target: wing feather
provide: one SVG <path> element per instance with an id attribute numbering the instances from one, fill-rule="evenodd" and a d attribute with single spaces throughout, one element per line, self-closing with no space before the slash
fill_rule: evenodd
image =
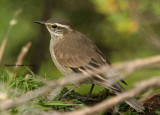
<path id="1" fill-rule="evenodd" d="M 71 36 L 64 36 L 66 37 L 63 42 L 60 42 L 55 45 L 54 48 L 55 55 L 57 60 L 61 65 L 74 71 L 75 72 L 80 73 L 78 72 L 83 72 L 83 73 L 88 69 L 93 70 L 91 69 L 102 67 L 100 66 L 106 65 L 110 66 L 110 63 L 96 46 L 94 43 L 83 34 L 79 32 L 77 32 Z M 102 80 L 104 80 L 104 77 L 99 75 L 94 75 L 94 78 L 97 77 L 97 79 Z M 122 79 L 123 83 L 126 83 L 123 81 Z M 83 66 L 83 70 L 82 68 Z"/>

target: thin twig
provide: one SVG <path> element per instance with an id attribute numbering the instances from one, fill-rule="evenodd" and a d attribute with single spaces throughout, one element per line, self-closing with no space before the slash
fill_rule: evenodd
<path id="1" fill-rule="evenodd" d="M 117 104 L 121 103 L 124 100 L 134 97 L 139 94 L 143 92 L 147 89 L 152 87 L 152 88 L 156 87 L 160 87 L 160 77 L 155 77 L 148 80 L 145 80 L 137 84 L 134 88 L 127 92 L 125 92 L 109 99 L 108 100 L 104 100 L 104 101 L 91 107 L 89 107 L 75 111 L 71 112 L 64 113 L 58 112 L 55 113 L 58 115 L 69 115 L 73 114 L 78 115 L 92 115 L 100 113 L 107 110 L 108 109 L 112 107 Z M 14 102 L 10 100 L 6 101 L 5 103 L 1 103 L 0 105 L 0 109 L 9 109 L 13 107 L 15 107 L 30 100 L 26 99 L 26 98 L 30 97 L 25 94 L 26 95 L 21 96 L 21 97 L 16 99 Z M 63 83 L 63 85 L 69 81 L 66 82 L 61 80 L 57 83 L 60 84 L 60 81 L 61 81 L 61 86 Z M 51 115 L 49 112 L 47 115 Z M 56 81 L 55 83 L 54 87 L 56 85 Z"/>
<path id="2" fill-rule="evenodd" d="M 121 103 L 124 100 L 134 97 L 139 94 L 143 92 L 147 89 L 152 87 L 152 88 L 156 87 L 160 87 L 160 77 L 155 77 L 148 80 L 145 80 L 137 84 L 136 87 L 135 87 L 129 91 L 116 96 L 102 102 L 91 107 L 86 108 L 71 112 L 69 112 L 63 115 L 73 115 L 71 114 L 76 115 L 94 115 L 102 112 L 105 111 L 110 108 L 117 104 Z"/>
<path id="3" fill-rule="evenodd" d="M 134 61 L 123 62 L 121 63 L 116 63 L 113 65 L 115 69 L 119 70 L 117 71 L 121 70 L 130 71 L 134 71 L 136 69 L 148 66 L 149 65 L 160 62 L 160 55 L 156 55 L 158 56 L 155 56 L 143 59 L 137 59 Z"/>
<path id="4" fill-rule="evenodd" d="M 158 92 L 153 94 L 152 94 L 148 96 L 144 97 L 139 100 L 140 102 L 144 102 L 150 99 L 155 96 L 160 96 L 160 92 Z"/>
<path id="5" fill-rule="evenodd" d="M 0 110 L 13 108 L 14 107 L 19 106 L 19 105 L 29 101 L 32 99 L 37 97 L 40 96 L 47 94 L 54 89 L 59 86 L 59 87 L 64 86 L 70 84 L 72 84 L 76 82 L 81 81 L 87 78 L 87 76 L 81 77 L 81 74 L 76 74 L 76 76 L 75 78 L 75 74 L 64 78 L 62 78 L 57 80 L 49 81 L 47 82 L 49 83 L 45 84 L 47 85 L 34 91 L 28 92 L 25 94 L 19 97 L 13 101 L 13 99 L 11 102 L 11 100 L 3 102 L 4 103 L 0 103 Z"/>
<path id="6" fill-rule="evenodd" d="M 105 67 L 107 66 L 103 67 L 95 71 L 89 71 L 89 74 L 74 74 L 61 79 L 56 80 L 52 81 L 48 81 L 44 87 L 40 88 L 37 90 L 29 92 L 28 93 L 23 95 L 19 97 L 13 101 L 5 102 L 0 104 L 0 109 L 9 109 L 14 107 L 19 106 L 19 105 L 29 101 L 32 99 L 37 97 L 40 96 L 44 95 L 48 93 L 52 90 L 56 88 L 54 87 L 60 87 L 70 84 L 74 84 L 78 82 L 83 82 L 87 80 L 88 79 L 90 79 L 90 76 L 98 73 L 104 73 L 104 72 L 108 74 L 106 75 L 111 75 L 108 77 L 114 77 L 114 74 L 110 74 L 110 72 L 113 68 L 113 70 L 118 70 L 118 69 L 114 69 L 117 67 L 110 68 L 109 66 Z M 150 63 L 143 63 L 148 59 L 141 59 L 142 63 L 135 64 L 134 69 L 140 67 L 138 66 L 142 67 L 142 66 L 154 63 L 160 61 L 159 58 L 159 56 L 156 56 L 152 58 L 148 58 L 153 61 L 150 61 L 148 60 Z M 128 63 L 125 65 L 134 63 L 133 61 L 132 63 Z M 122 66 L 120 69 L 122 69 L 122 67 L 126 67 L 127 66 Z M 110 81 L 111 80 L 108 80 L 108 84 Z M 125 74 L 124 77 L 126 77 Z M 118 77 L 120 76 L 115 76 Z"/>

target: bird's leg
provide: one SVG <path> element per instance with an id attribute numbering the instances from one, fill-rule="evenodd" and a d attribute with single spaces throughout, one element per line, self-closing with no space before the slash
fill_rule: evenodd
<path id="1" fill-rule="evenodd" d="M 65 98 L 70 92 L 77 88 L 76 84 L 75 86 L 68 91 L 64 94 L 60 97 L 62 98 Z"/>
<path id="2" fill-rule="evenodd" d="M 91 96 L 93 89 L 95 85 L 96 84 L 92 84 L 90 91 L 87 97 L 88 98 Z"/>
<path id="3" fill-rule="evenodd" d="M 92 85 L 89 92 L 88 96 L 83 99 L 83 102 L 89 99 L 90 97 L 92 92 L 95 85 L 96 84 L 92 84 Z"/>

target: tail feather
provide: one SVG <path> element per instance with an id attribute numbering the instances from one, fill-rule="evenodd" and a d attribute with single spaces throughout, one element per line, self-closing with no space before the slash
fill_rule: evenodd
<path id="1" fill-rule="evenodd" d="M 143 111 L 145 108 L 144 109 L 143 105 L 139 104 L 141 103 L 139 102 L 134 98 L 130 98 L 132 99 L 123 100 L 137 111 Z M 121 93 L 126 92 L 124 88 L 118 83 L 115 84 L 111 86 L 107 86 L 109 85 L 104 84 L 102 85 L 106 88 L 109 88 L 111 90 L 117 95 Z"/>
<path id="2" fill-rule="evenodd" d="M 137 111 L 143 111 L 144 109 L 144 107 L 134 98 L 130 98 L 132 99 L 125 100 L 125 102 L 135 109 Z"/>

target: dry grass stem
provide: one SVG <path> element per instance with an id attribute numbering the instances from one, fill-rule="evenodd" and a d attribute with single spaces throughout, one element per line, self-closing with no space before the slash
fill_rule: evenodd
<path id="1" fill-rule="evenodd" d="M 32 99 L 37 97 L 42 96 L 47 94 L 54 89 L 60 87 L 62 87 L 69 84 L 74 84 L 79 82 L 83 82 L 90 78 L 90 76 L 96 74 L 100 73 L 104 73 L 110 76 L 106 76 L 110 78 L 111 76 L 111 80 L 110 80 L 106 82 L 108 83 L 113 80 L 112 79 L 112 77 L 117 77 L 119 80 L 119 76 L 116 74 L 110 74 L 110 72 L 115 70 L 118 71 L 122 69 L 124 69 L 124 71 L 128 71 L 129 70 L 124 68 L 129 67 L 131 67 L 133 71 L 134 70 L 137 68 L 147 66 L 150 64 L 152 64 L 160 61 L 160 56 L 155 56 L 153 57 L 139 60 L 136 64 L 135 61 L 128 63 L 121 63 L 121 66 L 113 66 L 112 68 L 108 66 L 103 67 L 94 71 L 89 71 L 88 70 L 89 74 L 73 74 L 64 78 L 58 79 L 59 80 L 48 81 L 46 82 L 46 86 L 45 86 L 34 91 L 28 92 L 27 93 L 16 98 L 15 100 L 11 101 L 6 101 L 2 103 L 0 103 L 0 110 L 14 108 L 12 107 L 16 107 L 24 103 L 26 103 Z M 114 97 L 110 99 L 91 107 L 90 107 L 80 110 L 72 112 L 70 113 L 75 113 L 81 115 L 86 114 L 99 113 L 121 102 L 123 101 L 121 100 L 127 99 L 133 97 L 138 94 L 139 94 L 145 90 L 151 88 L 152 86 L 152 88 L 157 86 L 158 88 L 160 85 L 160 77 L 156 77 L 158 78 L 153 78 L 149 80 L 146 80 L 136 85 L 136 87 L 130 91 Z M 125 75 L 122 77 L 126 77 L 126 75 Z M 133 67 L 130 66 L 133 64 Z M 69 113 L 68 113 L 66 114 L 71 114 Z"/>
<path id="2" fill-rule="evenodd" d="M 7 38 L 4 38 L 0 47 L 0 64 L 2 59 L 2 58 L 4 51 L 7 41 Z"/>
<path id="3" fill-rule="evenodd" d="M 116 69 L 119 71 L 120 70 L 124 70 L 130 72 L 130 71 L 134 71 L 136 69 L 148 66 L 152 64 L 154 64 L 160 62 L 160 55 L 156 55 L 158 56 L 155 56 L 143 59 L 138 59 L 134 61 L 123 62 L 121 63 L 117 63 L 113 65 L 115 68 Z"/>
<path id="4" fill-rule="evenodd" d="M 30 42 L 28 42 L 22 49 L 18 57 L 15 65 L 17 65 L 13 68 L 16 69 L 20 68 L 19 67 L 18 65 L 21 65 L 23 61 L 23 60 L 26 55 L 28 51 L 31 46 L 32 43 Z"/>
<path id="5" fill-rule="evenodd" d="M 8 28 L 6 33 L 3 39 L 2 43 L 0 47 L 0 64 L 1 62 L 5 48 L 8 40 L 8 38 L 10 34 L 12 28 L 16 23 L 17 25 L 17 21 L 16 18 L 22 11 L 21 7 L 20 9 L 19 9 L 16 11 L 15 12 L 12 19 L 10 20 Z"/>
<path id="6" fill-rule="evenodd" d="M 71 115 L 71 114 L 75 115 L 73 114 L 78 115 L 94 115 L 102 112 L 105 111 L 110 108 L 120 103 L 124 100 L 134 97 L 139 94 L 143 92 L 149 88 L 160 87 L 160 77 L 155 77 L 148 80 L 145 80 L 137 84 L 134 88 L 129 91 L 116 96 L 111 98 L 107 100 L 102 101 L 102 102 L 95 105 L 91 107 L 86 108 L 79 110 L 71 112 L 69 112 L 63 115 Z"/>

